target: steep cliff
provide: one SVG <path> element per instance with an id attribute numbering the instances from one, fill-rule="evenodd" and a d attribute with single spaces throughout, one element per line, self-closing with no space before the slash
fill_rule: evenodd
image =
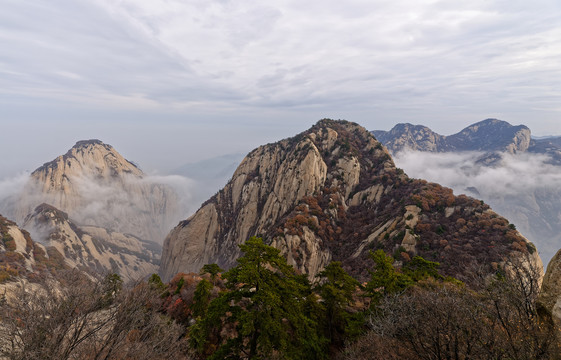
<path id="1" fill-rule="evenodd" d="M 559 250 L 549 263 L 544 277 L 539 296 L 538 301 L 539 306 L 546 314 L 550 315 L 557 326 L 561 326 L 561 250 Z"/>
<path id="2" fill-rule="evenodd" d="M 404 260 L 416 254 L 441 263 L 444 273 L 469 281 L 471 270 L 479 268 L 494 272 L 507 257 L 535 252 L 535 247 L 510 227 L 508 221 L 494 213 L 482 202 L 465 196 L 455 197 L 451 190 L 422 180 L 411 179 L 395 166 L 388 152 L 368 131 L 354 123 L 325 119 L 295 137 L 259 147 L 247 155 L 224 188 L 202 205 L 199 211 L 173 229 L 164 242 L 160 272 L 167 281 L 176 273 L 197 271 L 206 263 L 216 263 L 225 268 L 232 267 L 240 254 L 238 245 L 254 234 L 263 236 L 267 242 L 280 249 L 291 265 L 313 277 L 332 260 L 342 261 L 346 270 L 361 279 L 368 277 L 367 267 L 371 266 L 368 250 L 380 248 Z"/>
<path id="3" fill-rule="evenodd" d="M 170 187 L 150 181 L 137 166 L 128 161 L 112 147 L 97 140 L 79 141 L 65 154 L 43 165 L 33 172 L 24 190 L 17 200 L 14 217 L 18 223 L 23 223 L 26 216 L 42 203 L 47 203 L 69 214 L 71 218 L 81 225 L 98 226 L 125 233 L 130 233 L 141 238 L 161 242 L 169 230 L 178 220 L 178 206 L 174 192 Z"/>
<path id="4" fill-rule="evenodd" d="M 64 263 L 70 268 L 75 268 L 94 273 L 102 274 L 111 272 L 119 274 L 125 281 L 141 279 L 157 271 L 160 257 L 160 246 L 155 243 L 143 241 L 132 235 L 113 232 L 103 228 L 90 226 L 80 227 L 68 218 L 67 214 L 47 204 L 41 204 L 27 217 L 23 227 L 30 230 L 33 239 L 42 243 L 47 247 L 56 249 L 63 257 Z"/>

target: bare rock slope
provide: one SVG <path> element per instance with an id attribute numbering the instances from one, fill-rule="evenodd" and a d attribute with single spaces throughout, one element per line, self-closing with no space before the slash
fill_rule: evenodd
<path id="1" fill-rule="evenodd" d="M 410 178 L 395 166 L 387 150 L 365 129 L 354 123 L 324 119 L 310 129 L 292 138 L 259 147 L 247 155 L 224 188 L 203 204 L 199 211 L 175 227 L 169 234 L 164 243 L 160 272 L 167 281 L 176 273 L 197 271 L 206 263 L 216 263 L 225 268 L 232 267 L 240 254 L 238 246 L 253 235 L 260 235 L 269 243 L 280 249 L 292 265 L 313 277 L 332 260 L 342 261 L 345 269 L 357 277 L 365 279 L 371 264 L 368 255 L 369 250 L 380 248 L 404 261 L 416 254 L 440 263 L 444 273 L 469 281 L 471 271 L 476 268 L 492 272 L 510 257 L 528 256 L 536 263 L 541 262 L 534 247 L 501 217 L 480 201 L 464 196 L 455 197 L 451 190 L 436 184 Z"/>

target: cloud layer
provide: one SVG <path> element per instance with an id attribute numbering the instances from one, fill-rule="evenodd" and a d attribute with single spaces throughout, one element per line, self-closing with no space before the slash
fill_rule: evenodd
<path id="1" fill-rule="evenodd" d="M 350 113 L 361 117 L 382 115 L 393 120 L 414 118 L 416 112 L 435 115 L 441 121 L 469 110 L 473 119 L 498 113 L 542 113 L 545 122 L 559 116 L 561 71 L 557 65 L 561 54 L 559 18 L 561 14 L 561 5 L 554 1 L 523 2 L 485 1 L 468 2 L 399 0 L 395 2 L 354 0 L 342 3 L 337 1 L 310 1 L 305 3 L 283 0 L 267 4 L 255 1 L 233 1 L 125 0 L 117 2 L 106 0 L 56 0 L 51 3 L 23 0 L 7 2 L 0 17 L 0 45 L 4 49 L 0 64 L 0 80 L 4 101 L 14 104 L 20 101 L 55 102 L 129 109 L 169 109 L 202 112 L 276 108 L 315 109 L 326 107 L 340 113 Z"/>

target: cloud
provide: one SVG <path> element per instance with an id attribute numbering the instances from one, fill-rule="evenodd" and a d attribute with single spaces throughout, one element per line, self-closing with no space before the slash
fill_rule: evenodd
<path id="1" fill-rule="evenodd" d="M 477 108 L 477 114 L 501 111 L 515 113 L 520 109 L 558 112 L 560 72 L 556 61 L 561 55 L 558 39 L 561 34 L 561 27 L 553 20 L 561 14 L 561 6 L 548 0 L 537 3 L 418 1 L 401 0 L 390 3 L 378 1 L 309 1 L 305 5 L 285 0 L 266 5 L 260 2 L 151 0 L 133 1 L 92 0 L 81 2 L 59 0 L 48 7 L 32 1 L 10 2 L 0 18 L 3 32 L 0 43 L 6 54 L 0 64 L 0 78 L 5 92 L 30 97 L 59 99 L 121 107 L 172 107 L 178 109 L 202 106 L 201 111 L 275 107 L 279 106 L 296 108 L 321 106 L 363 114 L 379 111 L 410 117 L 413 111 L 442 114 Z"/>
<path id="2" fill-rule="evenodd" d="M 476 152 L 456 153 L 434 153 L 405 151 L 396 154 L 394 158 L 397 166 L 402 167 L 411 177 L 422 178 L 441 183 L 452 188 L 457 192 L 464 193 L 467 187 L 475 187 L 482 194 L 488 197 L 498 194 L 502 196 L 512 196 L 527 192 L 533 192 L 548 188 L 561 188 L 561 167 L 549 164 L 549 158 L 544 155 L 527 153 L 514 155 L 506 153 L 502 154 L 502 160 L 498 166 L 492 167 L 482 166 L 476 162 L 484 154 Z"/>
<path id="3" fill-rule="evenodd" d="M 15 195 L 19 194 L 23 191 L 24 187 L 27 182 L 29 178 L 29 173 L 22 173 L 14 177 L 1 179 L 0 182 L 0 214 L 4 216 L 13 221 L 16 221 L 13 217 L 13 211 L 14 205 L 16 201 Z"/>

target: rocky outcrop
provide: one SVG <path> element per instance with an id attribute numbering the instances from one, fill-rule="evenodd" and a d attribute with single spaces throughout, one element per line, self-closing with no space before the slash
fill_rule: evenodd
<path id="1" fill-rule="evenodd" d="M 103 228 L 90 226 L 80 227 L 70 220 L 67 214 L 47 204 L 41 204 L 27 218 L 23 226 L 31 232 L 32 237 L 46 247 L 56 249 L 61 255 L 66 267 L 80 269 L 88 272 L 100 274 L 111 273 L 118 273 L 125 281 L 138 280 L 150 274 L 157 272 L 161 250 L 160 246 L 155 243 L 143 241 L 132 235 L 109 231 Z"/>
<path id="2" fill-rule="evenodd" d="M 326 119 L 295 137 L 259 147 L 247 155 L 224 188 L 203 204 L 199 211 L 173 229 L 164 242 L 160 273 L 167 281 L 178 272 L 198 272 L 205 263 L 216 263 L 226 269 L 233 266 L 240 254 L 239 245 L 252 236 L 262 236 L 267 243 L 277 247 L 298 270 L 313 277 L 332 260 L 342 261 L 344 268 L 359 279 L 367 279 L 370 265 L 369 250 L 380 248 L 405 261 L 416 254 L 440 263 L 443 273 L 469 281 L 471 270 L 478 268 L 496 271 L 496 266 L 511 257 L 518 257 L 535 251 L 534 247 L 516 231 L 510 228 L 507 220 L 490 211 L 488 206 L 477 200 L 464 196 L 455 197 L 451 190 L 422 180 L 411 179 L 395 166 L 388 152 L 368 131 L 354 123 Z"/>
<path id="3" fill-rule="evenodd" d="M 75 146 L 66 153 L 45 164 L 33 172 L 24 190 L 17 200 L 14 217 L 18 223 L 23 223 L 24 219 L 41 203 L 47 203 L 69 214 L 72 219 L 81 225 L 99 226 L 120 232 L 133 234 L 141 238 L 161 242 L 170 229 L 178 220 L 178 206 L 174 192 L 170 187 L 149 180 L 137 166 L 128 161 L 111 146 L 98 140 L 78 141 Z"/>
<path id="4" fill-rule="evenodd" d="M 35 281 L 49 276 L 57 271 L 68 268 L 64 262 L 62 254 L 55 249 L 33 241 L 30 235 L 27 231 L 22 229 L 14 222 L 0 215 L 0 290 L 5 290 L 9 284 L 15 281 Z"/>

